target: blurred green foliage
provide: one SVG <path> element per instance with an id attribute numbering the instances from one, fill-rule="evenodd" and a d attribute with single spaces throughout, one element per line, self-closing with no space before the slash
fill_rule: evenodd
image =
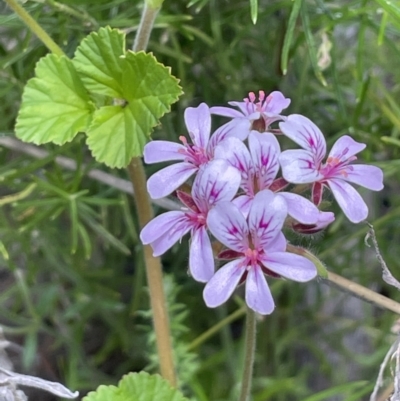
<path id="1" fill-rule="evenodd" d="M 321 127 L 330 144 L 345 132 L 368 145 L 360 157 L 385 169 L 385 189 L 379 193 L 364 193 L 383 255 L 394 276 L 400 277 L 398 244 L 400 240 L 399 154 L 400 150 L 400 8 L 395 1 L 252 0 L 165 1 L 156 22 L 149 47 L 160 62 L 172 67 L 172 73 L 180 79 L 185 94 L 164 119 L 152 137 L 173 140 L 185 133 L 183 110 L 204 101 L 213 106 L 244 98 L 250 90 L 280 90 L 293 100 L 288 112 L 304 114 Z M 20 193 L 20 197 L 0 203 L 0 321 L 9 340 L 22 343 L 21 370 L 64 382 L 70 388 L 84 393 L 102 384 L 116 383 L 125 372 L 140 370 L 155 360 L 137 219 L 131 198 L 119 190 L 88 178 L 86 172 L 96 166 L 81 136 L 61 148 L 48 144 L 49 157 L 41 160 L 2 146 L 0 154 L 0 197 Z M 254 389 L 254 401 L 319 400 L 366 400 L 383 357 L 393 339 L 390 329 L 395 320 L 393 315 L 316 282 L 305 285 L 274 280 L 272 288 L 278 309 L 259 323 Z M 187 396 L 198 401 L 236 400 L 241 373 L 242 318 L 237 319 L 191 349 L 191 342 L 242 306 L 240 296 L 215 311 L 207 309 L 202 300 L 202 286 L 188 277 L 185 240 L 163 257 L 165 271 L 171 275 L 167 282 L 178 368 L 187 380 L 183 387 Z M 71 57 L 80 40 L 93 30 L 106 25 L 127 31 L 127 45 L 133 42 L 143 4 L 139 1 L 115 0 L 29 0 L 23 5 Z M 1 2 L 0 7 L 0 133 L 11 136 L 24 85 L 32 75 L 36 62 L 48 51 Z M 333 203 L 338 219 L 323 235 L 296 238 L 297 242 L 316 252 L 331 270 L 395 299 L 399 296 L 381 280 L 381 272 L 373 251 L 364 244 L 366 225 L 351 226 Z M 59 153 L 76 161 L 76 171 L 65 170 L 54 161 Z M 113 175 L 126 178 L 125 171 L 112 171 Z M 149 175 L 161 166 L 148 166 Z"/>

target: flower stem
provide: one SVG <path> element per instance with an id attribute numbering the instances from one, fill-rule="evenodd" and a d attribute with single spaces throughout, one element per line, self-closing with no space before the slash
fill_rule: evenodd
<path id="1" fill-rule="evenodd" d="M 133 47 L 133 51 L 136 52 L 146 49 L 148 44 L 153 25 L 160 8 L 153 8 L 146 3 L 145 1 L 145 5 L 142 14 L 140 23 L 135 39 Z"/>
<path id="2" fill-rule="evenodd" d="M 378 306 L 396 313 L 400 315 L 400 303 L 393 300 L 377 293 L 361 285 L 354 282 L 334 273 L 328 271 L 328 276 L 325 280 L 329 283 L 331 283 L 346 291 L 351 293 L 360 298 L 366 301 L 373 303 Z"/>
<path id="3" fill-rule="evenodd" d="M 148 245 L 144 247 L 144 259 L 149 290 L 151 306 L 153 313 L 153 319 L 158 353 L 159 357 L 161 374 L 165 379 L 169 380 L 172 385 L 176 386 L 176 376 L 173 361 L 169 322 L 162 280 L 162 269 L 160 259 L 152 256 L 152 248 Z M 140 158 L 133 158 L 128 166 L 129 173 L 133 186 L 134 192 L 134 196 L 140 227 L 142 227 L 153 218 L 153 213 L 146 187 L 146 178 L 143 166 Z"/>
<path id="4" fill-rule="evenodd" d="M 63 51 L 53 40 L 45 31 L 25 10 L 16 0 L 4 0 L 8 5 L 21 19 L 28 27 L 43 43 L 51 52 L 55 54 L 61 56 L 66 54 Z"/>
<path id="5" fill-rule="evenodd" d="M 144 259 L 152 309 L 157 348 L 160 364 L 160 371 L 162 376 L 166 379 L 174 386 L 176 386 L 176 377 L 173 360 L 172 345 L 170 335 L 170 328 L 162 279 L 162 267 L 160 259 L 152 256 L 152 248 L 148 245 L 144 247 Z M 140 158 L 133 158 L 128 166 L 128 170 L 134 191 L 134 196 L 140 227 L 144 227 L 153 217 L 153 210 L 147 192 L 145 171 L 142 162 Z M 159 10 L 159 8 L 152 8 L 146 2 L 142 14 L 141 21 L 133 47 L 133 51 L 137 52 L 146 49 L 153 24 Z"/>
<path id="6" fill-rule="evenodd" d="M 247 310 L 246 320 L 245 343 L 245 354 L 244 367 L 242 379 L 242 383 L 241 392 L 240 396 L 239 401 L 249 401 L 251 389 L 253 370 L 256 340 L 256 321 L 255 312 L 248 307 Z"/>

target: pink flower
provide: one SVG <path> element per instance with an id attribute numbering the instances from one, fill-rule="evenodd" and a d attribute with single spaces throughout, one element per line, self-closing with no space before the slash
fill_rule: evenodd
<path id="1" fill-rule="evenodd" d="M 244 143 L 233 137 L 227 138 L 218 145 L 215 150 L 215 157 L 227 160 L 231 165 L 239 170 L 242 176 L 241 187 L 245 193 L 236 198 L 233 202 L 241 211 L 246 217 L 248 213 L 254 198 L 257 193 L 265 189 L 272 189 L 275 185 L 276 181 L 274 181 L 279 170 L 279 164 L 280 146 L 275 136 L 270 133 L 261 134 L 253 130 L 248 137 L 249 151 Z M 317 207 L 307 199 L 297 194 L 286 192 L 278 192 L 277 194 L 285 199 L 288 209 L 288 214 L 298 221 L 305 224 L 316 224 L 320 213 Z"/>
<path id="2" fill-rule="evenodd" d="M 215 146 L 226 137 L 233 134 L 223 127 L 217 130 L 210 139 L 211 125 L 211 116 L 209 107 L 204 103 L 195 108 L 190 107 L 185 110 L 184 118 L 192 143 L 189 143 L 184 136 L 180 137 L 182 144 L 168 141 L 159 140 L 149 142 L 144 148 L 144 160 L 147 164 L 169 161 L 181 160 L 181 162 L 167 167 L 155 173 L 148 179 L 147 186 L 148 191 L 152 199 L 158 199 L 166 196 L 170 194 L 180 186 L 197 171 L 203 165 L 213 159 Z"/>
<path id="3" fill-rule="evenodd" d="M 367 206 L 359 194 L 349 183 L 357 184 L 371 190 L 378 191 L 383 188 L 383 175 L 382 170 L 374 166 L 359 164 L 355 165 L 350 163 L 357 159 L 355 155 L 364 149 L 367 145 L 354 141 L 351 137 L 346 135 L 339 138 L 333 146 L 325 163 L 321 163 L 326 156 L 326 144 L 323 134 L 311 120 L 301 115 L 290 115 L 285 122 L 280 123 L 280 128 L 283 134 L 287 136 L 304 149 L 290 150 L 282 152 L 279 158 L 282 169 L 282 176 L 289 182 L 297 184 L 313 183 L 312 196 L 314 203 L 318 205 L 322 198 L 323 187 L 328 186 L 345 214 L 353 223 L 357 223 L 367 218 L 368 212 Z"/>
<path id="4" fill-rule="evenodd" d="M 237 207 L 230 202 L 221 202 L 208 212 L 207 224 L 210 231 L 219 241 L 230 249 L 232 254 L 236 253 L 237 258 L 221 267 L 209 281 L 205 287 L 203 295 L 207 306 L 216 307 L 227 301 L 239 283 L 246 280 L 245 300 L 248 306 L 255 311 L 261 314 L 271 314 L 274 308 L 274 302 L 264 274 L 282 276 L 295 281 L 304 282 L 313 279 L 317 274 L 316 268 L 312 262 L 301 256 L 286 252 L 286 241 L 281 231 L 282 227 L 287 215 L 287 207 L 284 199 L 275 195 L 270 190 L 264 190 L 255 195 L 247 220 Z"/>
<path id="5" fill-rule="evenodd" d="M 191 231 L 191 238 L 189 260 L 189 268 L 194 279 L 201 282 L 207 282 L 212 276 L 214 272 L 214 262 L 211 244 L 207 232 L 206 218 L 211 208 L 221 201 L 229 201 L 236 195 L 240 182 L 240 173 L 223 160 L 215 160 L 201 167 L 194 181 L 192 189 L 192 196 L 182 192 L 178 192 L 178 196 L 187 208 L 181 211 L 172 211 L 159 215 L 149 222 L 141 231 L 140 237 L 143 244 L 150 244 L 153 249 L 153 256 L 160 256 L 169 249 L 187 233 Z"/>
<path id="6" fill-rule="evenodd" d="M 284 97 L 282 93 L 278 91 L 274 91 L 266 97 L 264 91 L 259 91 L 259 96 L 258 103 L 254 93 L 250 91 L 248 98 L 245 98 L 243 102 L 239 102 L 233 101 L 229 102 L 230 105 L 238 107 L 241 111 L 225 107 L 215 107 L 209 108 L 212 114 L 233 118 L 231 122 L 225 124 L 226 128 L 234 132 L 240 139 L 244 132 L 248 133 L 252 130 L 263 132 L 267 131 L 270 125 L 275 121 L 285 119 L 280 114 L 282 110 L 288 107 L 290 103 L 290 99 Z"/>

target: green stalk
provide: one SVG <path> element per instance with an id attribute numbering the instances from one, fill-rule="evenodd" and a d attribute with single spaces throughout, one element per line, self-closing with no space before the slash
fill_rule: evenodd
<path id="1" fill-rule="evenodd" d="M 21 19 L 27 26 L 43 43 L 51 52 L 55 54 L 61 56 L 66 54 L 63 51 L 53 40 L 46 32 L 25 10 L 16 0 L 4 0 L 8 5 Z"/>
<path id="2" fill-rule="evenodd" d="M 256 338 L 256 321 L 255 312 L 248 307 L 247 310 L 246 322 L 245 331 L 245 356 L 241 392 L 239 401 L 249 401 L 250 399 L 251 388 L 253 372 L 254 358 L 255 354 Z"/>
<path id="3" fill-rule="evenodd" d="M 144 247 L 144 259 L 152 309 L 155 333 L 160 366 L 161 375 L 166 379 L 174 386 L 176 386 L 176 375 L 174 367 L 173 358 L 172 345 L 170 335 L 170 329 L 162 278 L 162 267 L 160 259 L 152 256 L 152 248 L 148 245 Z M 134 197 L 138 214 L 140 227 L 145 226 L 153 217 L 153 210 L 147 192 L 145 171 L 142 162 L 140 158 L 133 158 L 128 166 L 128 170 L 134 191 Z M 132 51 L 138 52 L 146 49 L 155 18 L 160 8 L 153 8 L 146 3 L 142 15 L 140 24 Z"/>

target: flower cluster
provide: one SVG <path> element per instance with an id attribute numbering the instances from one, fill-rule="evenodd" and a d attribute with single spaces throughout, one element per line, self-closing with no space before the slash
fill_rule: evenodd
<path id="1" fill-rule="evenodd" d="M 324 189 L 328 188 L 351 223 L 357 223 L 367 218 L 369 208 L 351 184 L 356 184 L 377 192 L 383 188 L 383 175 L 381 170 L 374 166 L 352 163 L 358 158 L 354 156 L 365 148 L 365 144 L 359 143 L 346 135 L 338 139 L 327 156 L 326 141 L 320 129 L 308 118 L 295 114 L 286 116 L 281 113 L 291 102 L 279 92 L 273 92 L 268 96 L 260 90 L 258 100 L 253 92 L 242 102 L 228 103 L 241 111 L 227 107 L 209 107 L 203 103 L 196 108 L 186 108 L 184 117 L 190 139 L 180 136 L 181 144 L 165 141 L 152 141 L 145 146 L 144 157 L 146 163 L 180 161 L 153 174 L 148 181 L 148 192 L 155 200 L 175 193 L 182 204 L 182 210 L 167 212 L 156 217 L 143 228 L 140 235 L 142 243 L 151 245 L 155 256 L 161 256 L 186 234 L 190 233 L 189 271 L 195 280 L 206 283 L 203 295 L 208 307 L 217 307 L 228 299 L 239 284 L 245 283 L 245 296 L 247 305 L 259 314 L 270 314 L 275 307 L 266 277 L 285 278 L 300 282 L 309 281 L 317 275 L 316 266 L 305 257 L 287 251 L 287 242 L 282 231 L 287 226 L 300 233 L 314 233 L 323 229 L 335 220 L 333 212 L 319 210 Z M 281 151 L 277 135 L 283 134 L 302 148 Z M 211 114 L 232 118 L 211 135 Z M 228 261 L 215 272 L 215 259 L 213 249 L 221 249 L 215 258 Z M 192 183 L 191 194 L 180 189 L 189 179 Z M 310 189 L 310 200 L 303 196 Z M 280 129 L 270 127 L 274 122 Z M 214 247 L 212 241 L 220 245 Z"/>

